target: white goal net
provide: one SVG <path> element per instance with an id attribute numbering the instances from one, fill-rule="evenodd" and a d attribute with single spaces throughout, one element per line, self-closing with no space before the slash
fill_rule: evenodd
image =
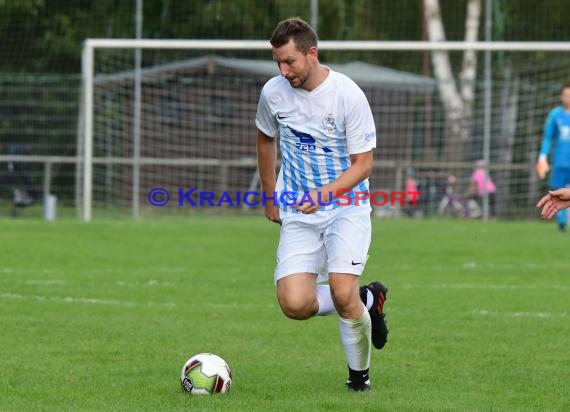
<path id="1" fill-rule="evenodd" d="M 78 146 L 81 166 L 77 177 L 77 200 L 83 220 L 109 215 L 154 216 L 178 214 L 243 212 L 243 194 L 248 191 L 260 191 L 256 177 L 255 126 L 254 119 L 260 91 L 266 80 L 280 73 L 272 61 L 270 45 L 264 41 L 215 41 L 117 40 L 92 39 L 85 42 L 83 54 L 83 96 Z M 437 215 L 446 196 L 464 201 L 476 160 L 485 160 L 485 167 L 497 188 L 492 213 L 505 218 L 525 218 L 535 215 L 533 205 L 548 183 L 537 179 L 534 168 L 546 115 L 558 102 L 558 90 L 567 81 L 570 43 L 506 43 L 324 42 L 319 44 L 321 62 L 351 77 L 366 93 L 376 120 L 378 140 L 371 190 L 402 191 L 412 179 L 423 193 L 413 214 Z M 431 62 L 435 52 L 448 56 L 452 76 L 444 79 Z M 474 76 L 465 78 L 463 61 L 469 50 L 475 58 Z M 377 215 L 403 213 L 403 208 L 379 207 Z M 485 215 L 489 217 L 488 197 L 476 199 Z M 469 212 L 452 210 L 456 214 L 473 217 Z M 491 65 L 484 65 L 486 52 Z"/>

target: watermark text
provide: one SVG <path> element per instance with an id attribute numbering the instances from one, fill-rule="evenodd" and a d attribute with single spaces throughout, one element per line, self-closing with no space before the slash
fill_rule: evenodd
<path id="1" fill-rule="evenodd" d="M 252 207 L 273 204 L 279 206 L 295 207 L 306 203 L 312 206 L 318 205 L 322 207 L 333 205 L 344 207 L 349 206 L 357 206 L 370 203 L 375 206 L 417 206 L 418 197 L 423 192 L 417 191 L 392 191 L 388 192 L 382 191 L 356 191 L 346 188 L 341 188 L 334 192 L 325 192 L 321 191 L 305 192 L 286 191 L 270 193 L 253 191 L 238 191 L 232 192 L 224 191 L 218 194 L 212 191 L 200 191 L 196 188 L 178 188 L 172 196 L 169 191 L 163 188 L 154 188 L 149 191 L 147 198 L 150 204 L 157 207 L 165 206 L 170 203 L 172 197 L 178 207 L 220 207 L 224 206 L 235 207 L 247 206 Z"/>

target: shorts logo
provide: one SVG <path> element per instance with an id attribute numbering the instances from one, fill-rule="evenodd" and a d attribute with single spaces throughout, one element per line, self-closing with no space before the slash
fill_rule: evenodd
<path id="1" fill-rule="evenodd" d="M 322 123 L 327 133 L 333 133 L 336 129 L 336 125 L 334 116 L 332 113 L 328 113 L 323 119 Z"/>

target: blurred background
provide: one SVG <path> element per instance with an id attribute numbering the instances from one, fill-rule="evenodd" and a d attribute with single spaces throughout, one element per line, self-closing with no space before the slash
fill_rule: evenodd
<path id="1" fill-rule="evenodd" d="M 82 195 L 82 145 L 81 52 L 85 38 L 103 38 L 268 40 L 275 25 L 285 17 L 300 16 L 317 28 L 319 40 L 430 40 L 429 21 L 424 0 L 217 0 L 205 1 L 159 0 L 1 0 L 0 11 L 0 216 L 41 217 L 44 196 L 57 195 L 58 215 L 80 216 Z M 489 120 L 490 134 L 487 170 L 496 187 L 496 217 L 503 219 L 535 219 L 534 203 L 547 186 L 534 172 L 546 114 L 558 101 L 559 88 L 568 80 L 569 52 L 490 52 L 490 72 L 485 73 L 483 51 L 470 56 L 475 75 L 465 80 L 465 52 L 448 52 L 460 109 L 453 105 L 453 96 L 444 96 L 431 52 L 402 50 L 386 52 L 321 50 L 320 61 L 352 77 L 366 92 L 376 120 L 378 140 L 371 190 L 403 190 L 413 184 L 422 191 L 417 208 L 382 207 L 375 210 L 378 217 L 412 216 L 416 217 L 446 214 L 445 201 L 464 200 L 476 161 L 485 158 L 485 115 Z M 188 207 L 151 207 L 146 196 L 154 186 L 176 191 L 179 187 L 220 192 L 259 189 L 256 178 L 254 117 L 259 93 L 265 81 L 278 73 L 268 50 L 142 50 L 138 81 L 136 74 L 136 52 L 132 49 L 98 50 L 95 54 L 94 92 L 94 143 L 93 216 L 145 216 L 204 213 Z M 471 1 L 439 0 L 446 40 L 459 41 L 466 39 L 466 22 L 475 23 L 474 39 L 498 41 L 566 41 L 570 36 L 570 8 L 565 0 L 515 0 Z M 135 132 L 140 140 L 140 156 L 155 161 L 140 166 L 136 194 L 133 190 L 133 144 Z M 480 210 L 449 208 L 450 214 L 480 219 L 483 199 L 475 199 Z M 240 207 L 210 208 L 209 213 L 248 213 Z M 136 81 L 142 82 L 139 100 L 136 104 Z M 485 87 L 491 96 L 490 107 L 485 107 Z M 479 12 L 469 15 L 468 6 L 478 5 Z M 462 93 L 463 87 L 471 87 L 472 97 Z M 140 121 L 136 126 L 134 111 L 139 109 Z"/>

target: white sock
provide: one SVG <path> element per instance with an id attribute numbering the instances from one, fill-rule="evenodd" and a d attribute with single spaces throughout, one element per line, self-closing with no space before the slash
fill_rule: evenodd
<path id="1" fill-rule="evenodd" d="M 349 367 L 356 371 L 361 371 L 369 368 L 370 363 L 371 341 L 371 322 L 369 312 L 364 309 L 362 314 L 359 318 L 353 319 L 345 319 L 339 316 L 340 324 L 340 330 L 341 340 L 343 344 Z"/>
<path id="2" fill-rule="evenodd" d="M 329 285 L 316 285 L 316 294 L 317 298 L 318 306 L 317 316 L 323 316 L 332 314 L 337 313 L 331 294 Z"/>
<path id="3" fill-rule="evenodd" d="M 370 289 L 366 288 L 367 292 L 366 301 L 366 310 L 369 312 L 372 306 L 373 305 L 374 297 Z"/>

